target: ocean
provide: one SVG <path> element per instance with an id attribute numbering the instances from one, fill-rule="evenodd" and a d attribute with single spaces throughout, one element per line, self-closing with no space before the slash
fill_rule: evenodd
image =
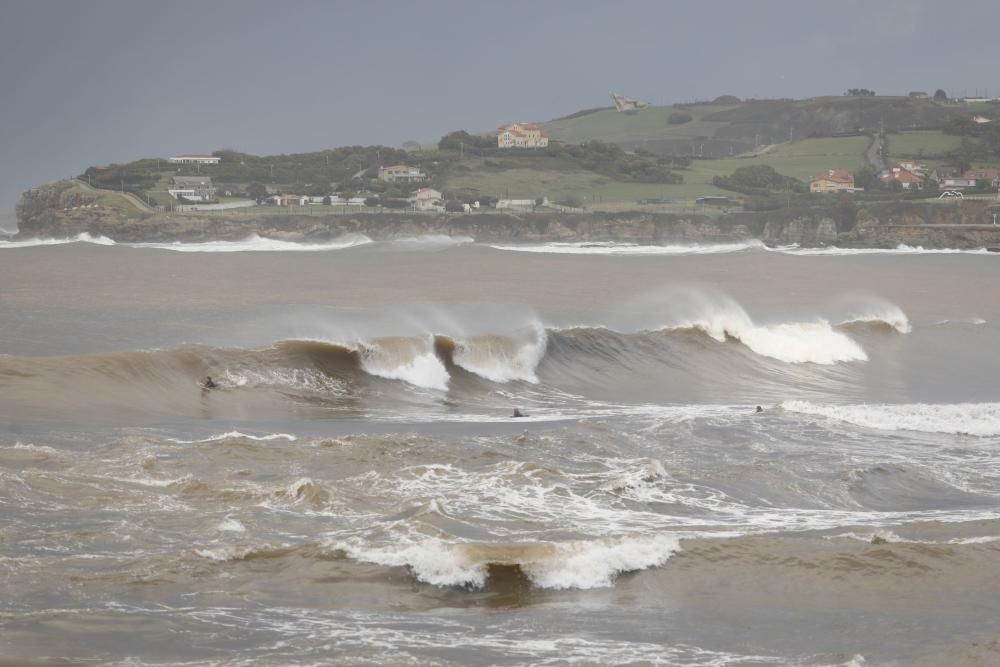
<path id="1" fill-rule="evenodd" d="M 986 252 L 772 248 L 757 244 L 652 247 L 617 244 L 484 245 L 467 238 L 427 237 L 376 243 L 357 235 L 314 246 L 261 239 L 193 244 L 120 244 L 86 235 L 73 239 L 0 243 L 0 664 L 213 665 L 971 665 L 1000 664 L 1000 255 Z"/>

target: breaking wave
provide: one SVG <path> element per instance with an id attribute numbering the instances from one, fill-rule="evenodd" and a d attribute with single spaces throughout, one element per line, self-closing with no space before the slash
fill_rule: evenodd
<path id="1" fill-rule="evenodd" d="M 326 242 L 295 242 L 264 238 L 255 233 L 245 239 L 236 241 L 185 242 L 161 243 L 134 243 L 126 245 L 134 248 L 159 249 L 180 252 L 208 253 L 231 252 L 250 252 L 301 251 L 310 252 L 339 250 L 368 244 L 373 241 L 366 236 L 359 234 L 348 234 Z"/>
<path id="2" fill-rule="evenodd" d="M 661 330 L 697 330 L 722 343 L 731 338 L 739 341 L 756 354 L 788 363 L 808 363 L 831 365 L 839 362 L 866 361 L 868 357 L 860 345 L 845 333 L 837 330 L 827 320 L 820 318 L 811 321 L 762 324 L 755 322 L 737 302 L 724 295 L 692 290 L 679 290 L 673 289 L 655 295 L 647 306 L 662 323 L 651 328 Z"/>
<path id="3" fill-rule="evenodd" d="M 731 253 L 764 248 L 764 243 L 756 239 L 739 243 L 717 244 L 646 245 L 612 242 L 593 242 L 551 243 L 531 245 L 491 245 L 492 248 L 499 250 L 538 253 L 561 254 L 610 255 L 697 255 Z"/>
<path id="4" fill-rule="evenodd" d="M 888 301 L 874 297 L 865 297 L 862 303 L 856 304 L 852 307 L 846 319 L 840 322 L 840 326 L 848 326 L 862 324 L 871 324 L 888 326 L 900 333 L 911 333 L 912 327 L 908 318 L 899 306 Z"/>
<path id="5" fill-rule="evenodd" d="M 947 254 L 973 254 L 977 255 L 994 254 L 985 248 L 967 250 L 963 249 L 937 248 L 924 248 L 920 246 L 910 246 L 902 244 L 894 248 L 845 248 L 833 246 L 813 248 L 799 247 L 795 245 L 766 248 L 770 251 L 785 254 L 812 256 L 834 256 L 879 254 L 902 255 Z"/>
<path id="6" fill-rule="evenodd" d="M 549 589 L 586 589 L 611 586 L 619 574 L 661 566 L 680 549 L 678 538 L 671 535 L 655 535 L 555 542 L 542 542 L 503 544 L 471 543 L 447 543 L 436 539 L 400 546 L 366 546 L 357 541 L 335 542 L 328 546 L 342 551 L 351 559 L 394 567 L 408 567 L 418 580 L 437 586 L 455 586 L 482 588 L 494 573 L 503 568 L 516 568 L 537 587 Z"/>
<path id="7" fill-rule="evenodd" d="M 979 436 L 984 437 L 1000 435 L 1000 403 L 927 404 L 839 405 L 825 405 L 802 401 L 786 401 L 780 406 L 786 411 L 825 417 L 867 428 L 895 431 L 899 430 Z"/>
<path id="8" fill-rule="evenodd" d="M 82 233 L 75 237 L 58 239 L 29 239 L 17 241 L 0 240 L 0 249 L 27 248 L 41 246 L 60 245 L 78 243 L 86 243 L 109 246 L 116 245 L 116 242 L 109 238 L 102 236 L 93 236 L 88 233 Z"/>

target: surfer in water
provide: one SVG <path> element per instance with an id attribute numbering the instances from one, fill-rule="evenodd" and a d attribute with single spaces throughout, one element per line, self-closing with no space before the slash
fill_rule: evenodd
<path id="1" fill-rule="evenodd" d="M 526 416 L 518 409 L 516 407 L 513 411 L 512 418 L 521 418 Z"/>
<path id="2" fill-rule="evenodd" d="M 761 413 L 765 410 L 759 405 L 757 405 L 755 411 L 757 413 Z"/>
<path id="3" fill-rule="evenodd" d="M 202 388 L 208 390 L 206 389 L 211 389 L 218 388 L 218 384 L 213 380 L 211 376 L 207 376 L 201 384 Z"/>

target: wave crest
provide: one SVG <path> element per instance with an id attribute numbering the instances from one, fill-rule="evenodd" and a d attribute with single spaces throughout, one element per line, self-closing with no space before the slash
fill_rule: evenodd
<path id="1" fill-rule="evenodd" d="M 536 587 L 552 589 L 585 589 L 612 586 L 618 574 L 660 566 L 680 549 L 678 538 L 671 534 L 557 542 L 515 543 L 511 544 L 451 543 L 434 540 L 405 545 L 378 547 L 365 546 L 356 542 L 330 545 L 353 559 L 392 567 L 408 567 L 418 580 L 437 586 L 458 586 L 481 588 L 488 582 L 491 567 L 517 567 Z"/>

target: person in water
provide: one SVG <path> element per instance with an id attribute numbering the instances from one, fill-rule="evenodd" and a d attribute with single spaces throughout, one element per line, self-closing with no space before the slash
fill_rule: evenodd
<path id="1" fill-rule="evenodd" d="M 211 376 L 206 376 L 205 380 L 202 383 L 202 387 L 205 389 L 210 389 L 217 388 L 218 384 L 213 380 Z"/>
<path id="2" fill-rule="evenodd" d="M 761 413 L 764 411 L 762 407 L 763 406 L 757 405 L 756 408 L 755 412 L 757 413 Z"/>
<path id="3" fill-rule="evenodd" d="M 512 415 L 512 418 L 521 418 L 525 416 L 523 413 L 521 413 L 519 409 L 515 408 Z"/>

